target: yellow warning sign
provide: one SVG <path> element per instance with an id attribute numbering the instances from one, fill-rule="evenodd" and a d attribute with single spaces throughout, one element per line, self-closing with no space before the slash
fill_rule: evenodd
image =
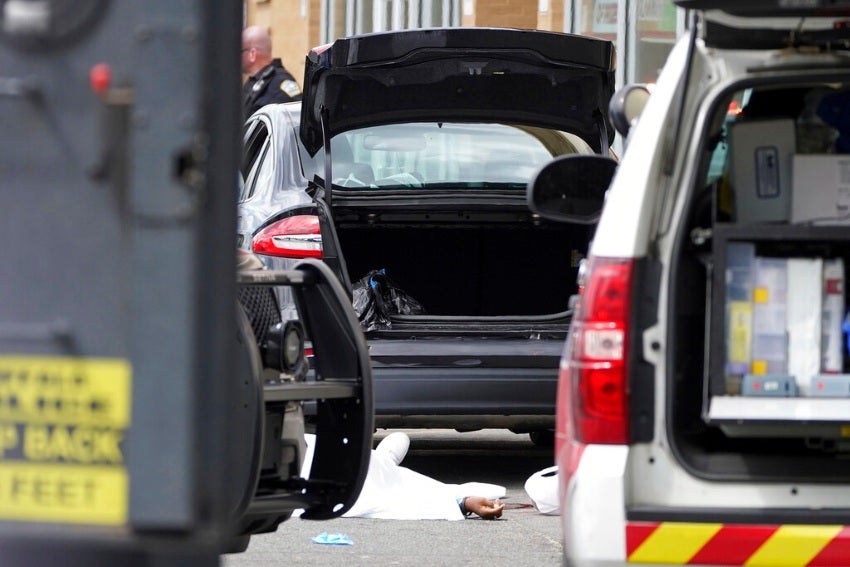
<path id="1" fill-rule="evenodd" d="M 130 418 L 130 368 L 127 360 L 60 357 L 28 357 L 0 356 L 0 421 L 67 423 L 127 428 Z"/>
<path id="2" fill-rule="evenodd" d="M 76 523 L 98 525 L 120 525 L 125 523 L 127 518 L 127 504 L 128 482 L 126 471 L 120 467 L 109 467 L 33 464 L 18 461 L 0 463 L 0 518 L 15 520 Z"/>
<path id="3" fill-rule="evenodd" d="M 124 437 L 131 420 L 131 368 L 128 361 L 120 359 L 61 357 L 0 356 L 0 519 L 104 525 L 120 525 L 126 522 L 128 502 L 128 477 L 124 462 Z"/>

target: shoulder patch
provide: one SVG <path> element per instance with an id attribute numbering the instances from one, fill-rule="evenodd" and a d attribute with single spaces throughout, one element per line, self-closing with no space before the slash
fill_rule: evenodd
<path id="1" fill-rule="evenodd" d="M 299 85 L 293 80 L 288 79 L 281 82 L 280 86 L 280 90 L 286 93 L 288 96 L 293 97 L 298 96 L 301 92 Z"/>

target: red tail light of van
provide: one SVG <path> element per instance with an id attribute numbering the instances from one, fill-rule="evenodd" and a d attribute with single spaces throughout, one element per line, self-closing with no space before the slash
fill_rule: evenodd
<path id="1" fill-rule="evenodd" d="M 630 259 L 590 257 L 584 289 L 573 317 L 568 345 L 559 378 L 558 423 L 559 437 L 584 444 L 626 444 L 629 440 L 629 390 L 627 366 L 628 345 L 628 329 L 631 307 L 631 291 L 634 261 Z"/>
<path id="2" fill-rule="evenodd" d="M 313 215 L 296 215 L 275 222 L 264 228 L 253 237 L 252 248 L 255 253 L 271 256 L 299 259 L 306 258 L 322 258 L 323 254 L 322 241 L 318 216 Z"/>

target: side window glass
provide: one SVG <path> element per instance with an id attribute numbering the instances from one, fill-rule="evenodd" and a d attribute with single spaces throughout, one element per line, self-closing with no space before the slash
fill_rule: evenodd
<path id="1" fill-rule="evenodd" d="M 253 167 L 268 136 L 268 130 L 265 124 L 261 121 L 257 121 L 246 125 L 243 138 L 244 142 L 244 148 L 240 168 L 243 180 L 247 184 L 247 179 L 250 172 Z"/>
<path id="2" fill-rule="evenodd" d="M 274 160 L 269 155 L 269 151 L 270 141 L 264 145 L 261 151 L 260 158 L 257 160 L 256 165 L 252 170 L 246 185 L 246 199 L 251 198 L 257 186 L 268 187 L 273 187 L 274 171 Z"/>
<path id="3" fill-rule="evenodd" d="M 265 124 L 259 121 L 246 126 L 244 139 L 245 141 L 243 154 L 240 169 L 243 183 L 240 191 L 239 202 L 249 199 L 253 193 L 256 183 L 257 177 L 256 173 L 260 166 L 266 153 L 269 139 L 268 130 Z"/>

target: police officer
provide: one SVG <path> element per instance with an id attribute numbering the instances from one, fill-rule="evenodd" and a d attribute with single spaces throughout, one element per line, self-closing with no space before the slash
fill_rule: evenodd
<path id="1" fill-rule="evenodd" d="M 271 39 L 267 30 L 260 26 L 249 26 L 242 31 L 242 48 L 241 61 L 243 73 L 249 76 L 242 89 L 243 106 L 246 118 L 255 111 L 266 104 L 301 100 L 301 90 L 295 79 L 283 66 L 280 59 L 271 57 Z"/>

